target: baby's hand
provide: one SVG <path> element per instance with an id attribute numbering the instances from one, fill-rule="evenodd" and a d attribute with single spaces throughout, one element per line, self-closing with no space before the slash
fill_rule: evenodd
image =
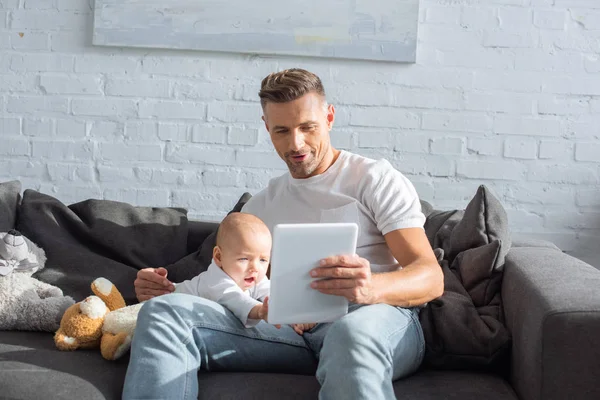
<path id="1" fill-rule="evenodd" d="M 260 307 L 259 315 L 260 319 L 262 319 L 267 322 L 268 322 L 268 304 L 269 296 L 265 297 L 265 298 L 261 308 Z M 278 329 L 282 326 L 278 324 L 274 326 Z"/>
<path id="2" fill-rule="evenodd" d="M 300 335 L 302 335 L 304 331 L 307 331 L 311 329 L 315 326 L 316 326 L 316 323 L 306 323 L 304 324 L 292 324 L 291 327 Z"/>

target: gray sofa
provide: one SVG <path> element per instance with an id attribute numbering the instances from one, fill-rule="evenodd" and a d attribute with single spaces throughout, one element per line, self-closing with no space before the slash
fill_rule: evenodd
<path id="1" fill-rule="evenodd" d="M 562 252 L 551 243 L 535 241 L 513 242 L 506 256 L 501 289 L 504 320 L 512 338 L 508 368 L 495 373 L 483 372 L 471 369 L 435 369 L 425 366 L 411 377 L 394 383 L 397 397 L 404 399 L 518 399 L 529 400 L 600 399 L 600 271 Z M 119 399 L 129 356 L 116 361 L 105 361 L 97 350 L 62 352 L 55 349 L 51 333 L 35 332 L 0 331 L 0 399 Z M 241 372 L 199 372 L 200 399 L 316 399 L 319 387 L 315 377 L 265 372 Z M 36 193 L 25 192 L 23 205 L 19 196 L 12 218 L 14 225 L 29 236 L 37 236 L 31 229 L 69 229 L 61 216 L 78 211 L 78 206 L 58 211 L 44 211 L 51 214 L 53 223 L 46 228 L 37 213 L 50 200 Z M 203 244 L 218 226 L 215 222 L 186 221 L 187 242 L 183 264 L 201 258 Z M 137 270 L 131 267 L 131 271 L 117 273 L 110 269 L 103 270 L 131 302 L 133 294 L 132 282 Z M 78 302 L 91 281 L 87 278 L 81 292 L 71 291 Z M 54 247 L 69 246 L 66 239 L 55 238 Z M 38 279 L 53 281 L 52 267 Z M 49 247 L 50 242 L 40 236 L 30 238 Z M 50 261 L 61 257 L 47 248 Z M 183 266 L 173 261 L 174 270 Z M 72 283 L 64 281 L 65 288 Z M 3 207 L 10 207 L 10 200 Z"/>

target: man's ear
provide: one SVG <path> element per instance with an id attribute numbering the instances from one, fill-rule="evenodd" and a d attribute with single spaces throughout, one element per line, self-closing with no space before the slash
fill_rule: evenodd
<path id="1" fill-rule="evenodd" d="M 326 115 L 328 128 L 330 130 L 332 129 L 335 118 L 335 107 L 331 104 L 329 104 L 327 108 L 327 117 Z"/>
<path id="2" fill-rule="evenodd" d="M 265 125 L 265 129 L 266 129 L 268 133 L 269 131 L 269 129 L 267 121 L 264 115 L 261 118 L 263 121 Z"/>
<path id="3" fill-rule="evenodd" d="M 213 249 L 213 258 L 216 265 L 221 268 L 222 266 L 222 252 L 219 246 L 215 246 Z"/>

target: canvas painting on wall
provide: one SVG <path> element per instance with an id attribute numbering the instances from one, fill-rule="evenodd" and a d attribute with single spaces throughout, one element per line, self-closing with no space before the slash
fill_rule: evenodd
<path id="1" fill-rule="evenodd" d="M 360 59 L 399 62 L 415 62 L 416 53 L 419 0 L 238 0 L 95 0 L 93 45 L 178 49 L 233 52 L 264 55 L 275 54 L 349 59 Z"/>

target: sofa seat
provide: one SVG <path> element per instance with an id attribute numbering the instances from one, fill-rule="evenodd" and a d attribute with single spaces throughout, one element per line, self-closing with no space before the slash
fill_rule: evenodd
<path id="1" fill-rule="evenodd" d="M 52 333 L 0 331 L 0 385 L 3 398 L 28 400 L 41 398 L 89 400 L 120 399 L 128 357 L 113 361 L 104 360 L 98 350 L 80 350 L 73 352 L 62 352 L 55 349 Z M 319 386 L 314 376 L 304 376 L 268 373 L 223 372 L 219 373 L 199 373 L 200 399 L 236 400 L 242 398 L 246 400 L 261 399 L 316 399 Z M 494 400 L 517 399 L 510 385 L 499 376 L 468 372 L 423 370 L 407 379 L 394 382 L 397 398 L 418 400 L 449 399 L 479 399 Z"/>

